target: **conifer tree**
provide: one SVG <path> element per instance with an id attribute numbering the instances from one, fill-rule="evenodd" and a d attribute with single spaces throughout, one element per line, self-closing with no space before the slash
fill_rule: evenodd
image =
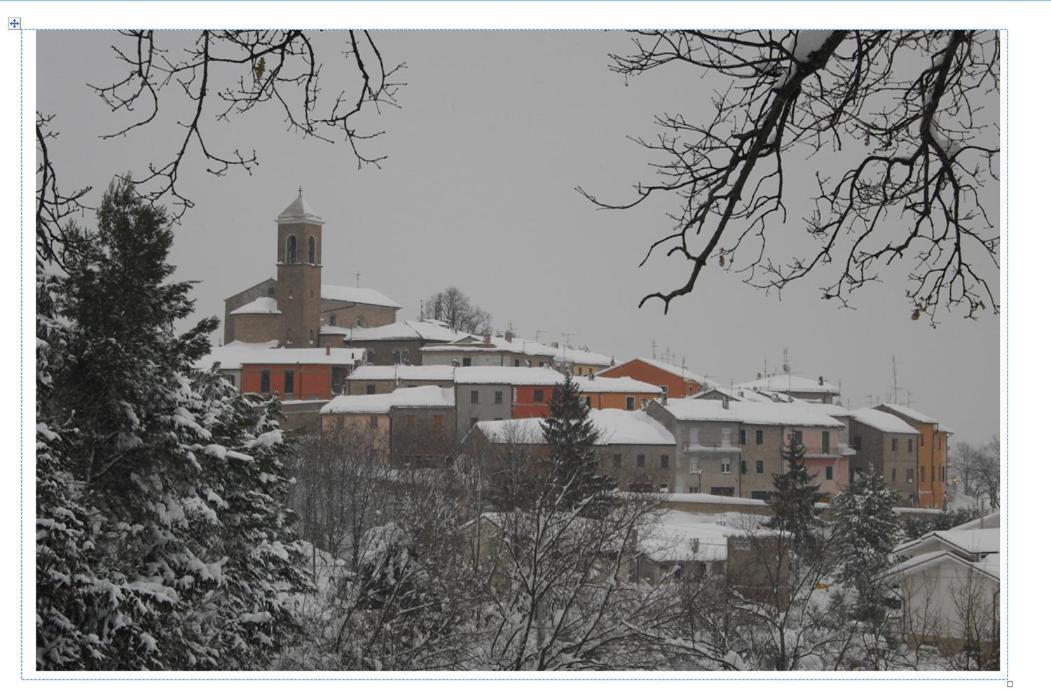
<path id="1" fill-rule="evenodd" d="M 797 549 L 809 549 L 813 547 L 815 540 L 814 528 L 818 521 L 816 505 L 820 496 L 819 485 L 811 483 L 815 477 L 809 474 L 802 462 L 806 450 L 802 443 L 800 436 L 794 434 L 782 449 L 781 455 L 786 465 L 784 473 L 773 475 L 773 483 L 775 488 L 768 501 L 773 514 L 766 526 L 789 532 L 793 537 L 793 542 Z"/>
<path id="2" fill-rule="evenodd" d="M 64 276 L 43 274 L 44 307 L 38 317 L 38 381 L 45 385 L 38 394 L 38 429 L 37 566 L 40 577 L 37 622 L 38 666 L 49 669 L 152 669 L 257 668 L 266 666 L 274 647 L 295 631 L 283 604 L 300 585 L 297 549 L 282 502 L 288 485 L 279 460 L 285 452 L 272 410 L 247 400 L 215 374 L 196 371 L 193 364 L 208 351 L 207 335 L 218 325 L 214 317 L 199 322 L 183 335 L 175 332 L 175 322 L 192 314 L 189 282 L 169 282 L 173 268 L 166 260 L 173 236 L 163 210 L 141 202 L 126 179 L 112 183 L 99 206 L 97 231 L 70 228 L 63 251 Z"/>
<path id="3" fill-rule="evenodd" d="M 890 555 L 902 535 L 900 520 L 894 510 L 898 496 L 885 486 L 883 477 L 870 467 L 867 472 L 860 473 L 851 485 L 832 500 L 833 531 L 840 567 L 839 578 L 857 590 L 856 616 L 870 620 L 880 617 L 885 605 L 885 586 L 880 577 L 891 564 Z"/>
<path id="4" fill-rule="evenodd" d="M 599 437 L 588 415 L 590 408 L 582 398 L 579 387 L 568 372 L 563 381 L 554 388 L 549 415 L 541 425 L 545 439 L 550 447 L 550 478 L 544 489 L 547 500 L 560 508 L 571 509 L 585 503 L 598 512 L 615 485 L 613 481 L 599 473 L 594 445 Z"/>

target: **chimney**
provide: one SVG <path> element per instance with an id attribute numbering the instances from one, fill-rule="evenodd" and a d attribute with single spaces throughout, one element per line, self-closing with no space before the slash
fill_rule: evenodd
<path id="1" fill-rule="evenodd" d="M 699 553 L 699 547 L 700 543 L 699 538 L 690 538 L 690 547 L 691 553 L 695 555 Z"/>
<path id="2" fill-rule="evenodd" d="M 762 378 L 762 373 L 757 373 L 756 375 L 756 379 L 758 380 Z"/>
<path id="3" fill-rule="evenodd" d="M 486 344 L 490 344 L 491 342 L 491 335 L 490 331 L 487 330 L 484 334 L 484 343 Z"/>
<path id="4" fill-rule="evenodd" d="M 724 395 L 723 394 L 722 401 L 722 408 L 728 410 L 729 408 L 730 401 L 728 396 Z"/>
<path id="5" fill-rule="evenodd" d="M 325 348 L 325 355 L 330 357 L 331 353 L 331 346 L 329 343 Z"/>
<path id="6" fill-rule="evenodd" d="M 595 377 L 594 372 L 592 371 L 588 373 L 588 380 L 594 381 Z"/>
<path id="7" fill-rule="evenodd" d="M 824 385 L 824 380 L 823 376 L 819 376 L 819 385 Z"/>
<path id="8" fill-rule="evenodd" d="M 660 401 L 662 405 L 667 405 L 668 401 L 668 390 L 667 386 L 661 386 L 661 392 Z"/>

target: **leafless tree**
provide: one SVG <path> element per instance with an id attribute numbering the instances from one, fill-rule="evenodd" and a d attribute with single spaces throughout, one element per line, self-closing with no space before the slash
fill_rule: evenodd
<path id="1" fill-rule="evenodd" d="M 635 140 L 655 155 L 656 182 L 638 183 L 634 201 L 614 205 L 583 193 L 603 209 L 627 209 L 654 197 L 670 196 L 679 203 L 671 229 L 651 244 L 643 264 L 657 251 L 682 258 L 690 271 L 682 286 L 645 295 L 639 305 L 656 298 L 667 311 L 674 298 L 693 292 L 702 268 L 712 262 L 741 273 L 748 284 L 776 292 L 828 264 L 836 267 L 820 295 L 846 306 L 851 292 L 880 279 L 880 272 L 896 262 L 910 266 L 906 294 L 914 320 L 926 313 L 933 325 L 938 307 L 962 306 L 969 318 L 986 308 L 998 311 L 997 297 L 987 275 L 998 270 L 998 231 L 985 209 L 998 190 L 998 140 L 999 42 L 995 31 L 740 31 L 721 33 L 690 31 L 638 32 L 632 54 L 612 56 L 612 69 L 627 78 L 676 64 L 706 79 L 714 113 L 706 122 L 677 112 L 657 117 L 662 132 L 653 140 Z M 785 180 L 799 177 L 803 156 L 820 152 L 830 163 L 817 173 L 813 194 L 814 208 L 804 227 L 813 245 L 806 247 L 805 239 L 778 239 L 791 231 Z"/>
<path id="2" fill-rule="evenodd" d="M 348 143 L 359 166 L 380 164 L 385 156 L 366 152 L 361 145 L 382 133 L 378 131 L 359 131 L 356 124 L 367 107 L 396 106 L 397 72 L 404 66 L 386 64 L 369 31 L 349 31 L 341 55 L 329 61 L 316 36 L 302 31 L 203 31 L 192 34 L 136 30 L 118 32 L 119 40 L 112 45 L 113 55 L 125 74 L 90 86 L 117 117 L 125 119 L 101 135 L 103 139 L 118 138 L 175 120 L 180 132 L 168 155 L 158 161 L 144 162 L 144 171 L 128 174 L 139 193 L 149 201 L 169 203 L 172 217 L 177 220 L 194 204 L 182 191 L 180 178 L 193 156 L 199 157 L 208 172 L 219 177 L 236 168 L 250 173 L 259 163 L 256 151 L 226 150 L 219 126 L 260 107 L 274 105 L 283 116 L 288 129 L 302 136 L 332 142 L 341 139 Z M 48 146 L 56 135 L 52 114 L 37 114 L 36 136 L 38 153 L 37 228 L 38 253 L 45 262 L 57 260 L 54 245 L 63 241 L 63 220 L 72 212 L 82 210 L 88 188 L 67 192 L 58 184 L 58 166 Z"/>
<path id="3" fill-rule="evenodd" d="M 1000 447 L 999 436 L 997 433 L 986 445 L 975 447 L 963 442 L 955 446 L 952 464 L 953 469 L 958 475 L 964 491 L 967 495 L 988 499 L 990 506 L 995 509 L 999 507 L 1000 471 Z"/>
<path id="4" fill-rule="evenodd" d="M 362 558 L 367 530 L 384 521 L 389 511 L 388 502 L 393 493 L 392 488 L 398 479 L 388 462 L 386 446 L 367 430 L 352 428 L 329 434 L 305 436 L 299 442 L 297 460 L 292 472 L 297 482 L 293 487 L 290 502 L 300 518 L 302 536 L 313 545 L 335 558 L 344 560 L 351 570 L 355 570 Z"/>
<path id="5" fill-rule="evenodd" d="M 491 317 L 488 312 L 473 304 L 467 295 L 457 288 L 451 286 L 440 292 L 433 294 L 426 302 L 424 308 L 424 316 L 444 322 L 450 329 L 475 334 L 482 334 L 491 330 Z"/>

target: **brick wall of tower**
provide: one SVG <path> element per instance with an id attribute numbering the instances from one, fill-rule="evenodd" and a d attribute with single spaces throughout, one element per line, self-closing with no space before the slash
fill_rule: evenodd
<path id="1" fill-rule="evenodd" d="M 305 347 L 316 346 L 321 322 L 321 244 L 322 230 L 320 225 L 304 223 L 290 223 L 278 225 L 278 252 L 276 297 L 281 314 L 281 326 L 278 338 L 285 347 Z M 296 237 L 296 255 L 294 259 L 287 256 L 288 242 L 289 237 Z M 314 262 L 310 263 L 309 246 L 311 238 L 315 244 Z"/>

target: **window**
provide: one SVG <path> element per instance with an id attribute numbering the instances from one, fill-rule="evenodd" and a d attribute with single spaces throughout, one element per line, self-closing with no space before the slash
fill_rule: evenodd
<path id="1" fill-rule="evenodd" d="M 907 451 L 911 453 L 913 450 L 913 442 L 911 438 L 907 438 Z"/>
<path id="2" fill-rule="evenodd" d="M 622 464 L 622 454 L 614 454 L 613 459 L 613 466 L 619 468 Z"/>
<path id="3" fill-rule="evenodd" d="M 533 402 L 544 402 L 544 396 L 543 398 L 544 393 L 542 389 L 534 389 L 532 397 Z"/>
<path id="4" fill-rule="evenodd" d="M 750 496 L 754 499 L 766 501 L 769 500 L 770 492 L 768 491 L 752 491 Z"/>
<path id="5" fill-rule="evenodd" d="M 699 487 L 697 486 L 689 486 L 688 491 L 690 493 L 699 493 Z"/>
<path id="6" fill-rule="evenodd" d="M 406 426 L 409 428 L 414 428 L 416 422 L 415 415 L 408 415 L 406 419 Z"/>
<path id="7" fill-rule="evenodd" d="M 860 435 L 855 435 L 853 439 L 853 447 L 856 451 L 860 450 L 862 445 L 861 443 L 862 439 Z"/>
<path id="8" fill-rule="evenodd" d="M 294 370 L 284 370 L 284 392 L 286 395 L 294 393 Z"/>
<path id="9" fill-rule="evenodd" d="M 721 462 L 721 473 L 726 474 L 731 474 L 731 464 L 729 460 L 723 459 Z"/>
<path id="10" fill-rule="evenodd" d="M 940 449 L 941 447 L 941 437 L 936 435 L 935 440 L 935 445 L 936 449 Z"/>
<path id="11" fill-rule="evenodd" d="M 472 359 L 469 357 L 465 357 L 463 360 L 463 366 L 468 367 L 472 366 Z"/>
<path id="12" fill-rule="evenodd" d="M 646 462 L 645 455 L 639 454 L 641 455 L 637 455 L 636 462 L 636 466 L 639 468 L 645 468 Z"/>
<path id="13" fill-rule="evenodd" d="M 473 404 L 479 404 L 479 390 L 470 390 L 470 402 Z"/>
<path id="14" fill-rule="evenodd" d="M 822 454 L 829 454 L 830 450 L 830 431 L 822 431 L 821 436 L 821 444 Z"/>
<path id="15" fill-rule="evenodd" d="M 336 316 L 334 313 L 329 315 L 328 322 L 329 326 L 334 326 L 336 323 Z"/>
<path id="16" fill-rule="evenodd" d="M 332 368 L 331 375 L 331 391 L 334 393 L 342 393 L 346 379 L 348 375 L 347 369 L 338 366 Z"/>
<path id="17" fill-rule="evenodd" d="M 914 470 L 910 468 L 906 470 L 906 480 L 908 484 L 912 484 L 914 481 Z"/>
<path id="18" fill-rule="evenodd" d="M 316 243 L 315 239 L 312 235 L 308 240 L 308 262 L 311 264 L 316 264 Z"/>
<path id="19" fill-rule="evenodd" d="M 366 394 L 375 394 L 376 392 L 376 385 L 374 384 L 369 384 L 367 385 L 366 386 Z"/>
<path id="20" fill-rule="evenodd" d="M 378 415 L 370 415 L 369 420 L 369 428 L 378 428 Z"/>
<path id="21" fill-rule="evenodd" d="M 670 460 L 668 455 L 661 455 L 660 459 L 660 463 L 661 469 L 668 469 L 670 465 Z"/>
<path id="22" fill-rule="evenodd" d="M 831 464 L 825 467 L 825 480 L 833 480 L 834 476 L 834 468 Z"/>
<path id="23" fill-rule="evenodd" d="M 896 468 L 892 468 L 891 471 L 891 478 L 892 482 L 896 482 Z"/>
<path id="24" fill-rule="evenodd" d="M 520 359 L 514 359 L 514 365 L 515 367 L 519 367 L 520 365 Z"/>
<path id="25" fill-rule="evenodd" d="M 740 472 L 742 475 L 747 474 L 747 462 L 744 460 L 740 460 Z"/>
<path id="26" fill-rule="evenodd" d="M 755 441 L 756 445 L 763 445 L 763 430 L 755 430 Z"/>
<path id="27" fill-rule="evenodd" d="M 794 444 L 802 444 L 802 430 L 794 430 L 791 434 L 791 438 Z"/>
<path id="28" fill-rule="evenodd" d="M 498 390 L 494 392 L 494 404 L 499 405 L 503 403 L 503 390 Z"/>
<path id="29" fill-rule="evenodd" d="M 631 396 L 626 396 L 626 404 L 625 406 L 626 410 L 630 411 L 635 409 L 635 397 Z"/>
<path id="30" fill-rule="evenodd" d="M 297 258 L 297 240 L 295 236 L 288 236 L 286 243 L 286 256 L 285 260 L 286 264 L 292 264 L 296 262 Z"/>
<path id="31" fill-rule="evenodd" d="M 260 392 L 265 394 L 270 392 L 270 370 L 263 370 L 260 375 Z"/>
<path id="32" fill-rule="evenodd" d="M 745 445 L 747 442 L 747 434 L 746 429 L 742 428 L 739 433 L 739 441 L 740 445 Z"/>
<path id="33" fill-rule="evenodd" d="M 925 467 L 920 467 L 920 479 L 921 483 L 926 481 L 925 476 Z"/>
<path id="34" fill-rule="evenodd" d="M 919 442 L 920 447 L 926 446 L 925 445 L 925 434 L 921 432 L 920 435 L 920 444 Z"/>
<path id="35" fill-rule="evenodd" d="M 892 437 L 891 442 L 891 450 L 893 451 L 897 451 L 897 439 Z"/>
<path id="36" fill-rule="evenodd" d="M 764 464 L 763 460 L 757 460 L 755 464 L 755 472 L 758 474 L 764 474 Z"/>

